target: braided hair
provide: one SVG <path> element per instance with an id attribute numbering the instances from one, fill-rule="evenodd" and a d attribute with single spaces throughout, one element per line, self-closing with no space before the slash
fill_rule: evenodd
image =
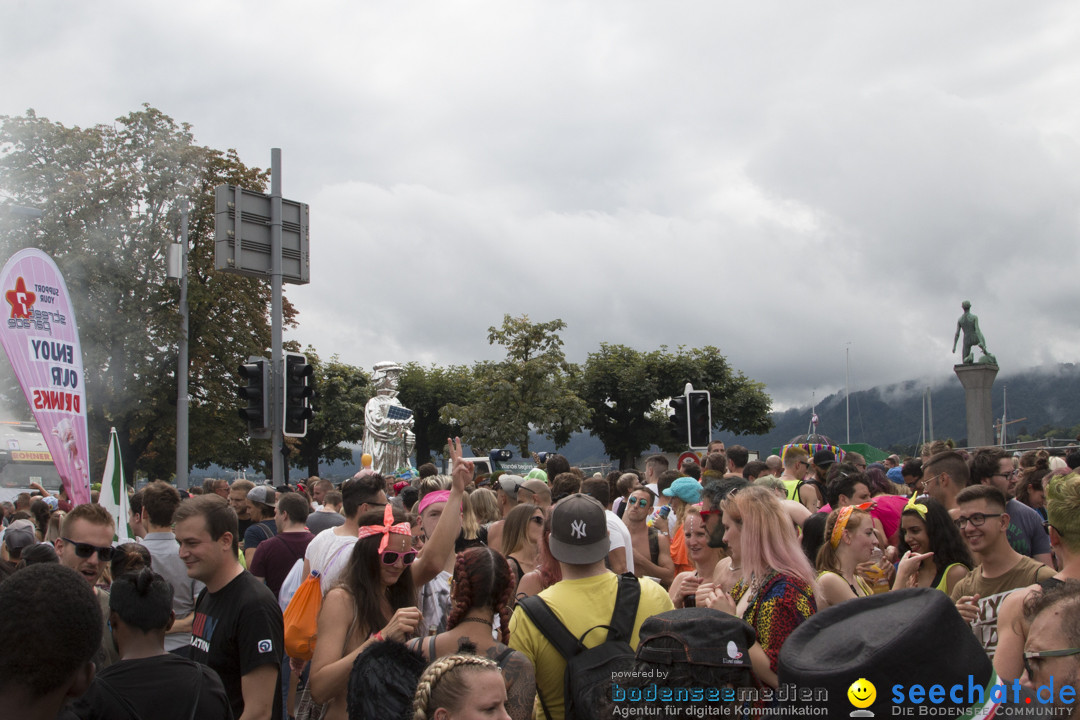
<path id="1" fill-rule="evenodd" d="M 470 692 L 468 680 L 470 675 L 479 672 L 496 672 L 501 674 L 498 664 L 491 659 L 470 653 L 461 653 L 438 658 L 427 667 L 418 681 L 413 704 L 414 709 L 413 720 L 431 720 L 438 708 L 446 708 L 456 712 Z"/>
<path id="2" fill-rule="evenodd" d="M 490 608 L 500 616 L 500 639 L 503 644 L 508 643 L 510 618 L 513 609 L 517 580 L 506 558 L 497 551 L 486 546 L 480 546 L 467 549 L 457 555 L 453 574 L 454 582 L 451 598 L 451 605 L 447 620 L 447 630 L 453 629 L 470 610 L 481 608 Z"/>

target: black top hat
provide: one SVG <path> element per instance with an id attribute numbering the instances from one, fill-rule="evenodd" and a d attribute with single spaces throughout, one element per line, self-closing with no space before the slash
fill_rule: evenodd
<path id="1" fill-rule="evenodd" d="M 925 690 L 939 684 L 947 691 L 942 703 L 934 703 L 937 708 L 966 708 L 974 691 L 975 706 L 990 699 L 989 684 L 997 681 L 991 662 L 975 635 L 945 594 L 933 588 L 911 588 L 844 602 L 810 617 L 791 633 L 780 652 L 778 673 L 780 685 L 795 683 L 801 692 L 806 688 L 827 690 L 827 699 L 814 704 L 828 706 L 828 717 L 890 717 L 895 705 L 911 705 L 907 691 L 916 684 Z M 947 692 L 954 684 L 962 687 L 960 703 L 954 702 Z M 897 685 L 902 687 L 903 702 L 894 702 Z M 865 687 L 865 680 L 873 686 L 874 694 Z"/>

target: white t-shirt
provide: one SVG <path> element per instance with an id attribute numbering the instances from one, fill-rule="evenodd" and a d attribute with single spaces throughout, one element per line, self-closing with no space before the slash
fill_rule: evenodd
<path id="1" fill-rule="evenodd" d="M 337 582 L 347 565 L 351 555 L 351 548 L 358 540 L 357 535 L 349 535 L 341 536 L 334 533 L 334 528 L 330 528 L 319 533 L 308 545 L 305 553 L 310 569 L 320 573 L 320 586 L 324 596 Z"/>
<path id="2" fill-rule="evenodd" d="M 634 565 L 632 539 L 629 530 L 620 518 L 613 512 L 609 510 L 605 510 L 605 514 L 607 522 L 610 543 L 609 552 L 620 547 L 624 548 L 626 559 L 627 572 L 634 573 Z"/>

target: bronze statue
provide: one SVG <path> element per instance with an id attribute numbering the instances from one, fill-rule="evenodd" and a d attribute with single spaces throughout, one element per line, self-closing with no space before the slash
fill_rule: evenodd
<path id="1" fill-rule="evenodd" d="M 958 320 L 953 349 L 954 353 L 962 331 L 963 333 L 963 346 L 962 363 L 966 365 L 974 364 L 973 349 L 977 345 L 984 354 L 979 360 L 979 364 L 989 364 L 996 365 L 996 358 L 987 351 L 985 339 L 979 327 L 977 316 L 970 312 L 971 302 L 966 300 L 961 303 L 964 312 Z"/>

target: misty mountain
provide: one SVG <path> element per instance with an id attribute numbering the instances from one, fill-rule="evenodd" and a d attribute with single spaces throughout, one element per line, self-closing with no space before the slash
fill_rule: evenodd
<path id="1" fill-rule="evenodd" d="M 923 394 L 929 386 L 933 411 L 933 438 L 952 439 L 959 445 L 966 444 L 966 415 L 963 390 L 958 379 L 951 374 L 930 380 L 912 381 L 853 392 L 850 400 L 851 441 L 903 452 L 914 448 L 921 439 L 923 418 Z M 1007 387 L 1008 421 L 1025 419 L 1009 425 L 1008 437 L 1037 434 L 1049 426 L 1068 428 L 1080 423 L 1080 364 L 1062 364 L 997 375 L 993 388 L 992 405 L 995 419 L 1000 420 Z M 759 452 L 763 457 L 795 437 L 808 431 L 812 410 L 808 406 L 771 414 L 776 428 L 766 435 L 742 436 L 721 432 L 713 435 L 729 444 L 737 443 Z M 835 443 L 846 443 L 845 397 L 842 391 L 817 402 L 818 432 L 828 436 Z M 576 465 L 589 466 L 610 463 L 599 440 L 586 433 L 578 433 L 559 451 Z M 353 462 L 320 466 L 320 476 L 346 478 L 359 469 L 361 451 L 358 447 L 353 454 Z M 537 451 L 555 451 L 548 440 L 534 434 L 529 441 L 531 449 Z M 191 476 L 231 476 L 228 471 L 212 468 L 207 471 L 193 471 Z M 302 471 L 293 469 L 292 479 L 302 478 Z"/>

